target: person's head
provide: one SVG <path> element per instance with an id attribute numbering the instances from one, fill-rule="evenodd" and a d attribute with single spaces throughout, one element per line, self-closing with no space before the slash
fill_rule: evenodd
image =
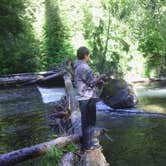
<path id="1" fill-rule="evenodd" d="M 77 53 L 77 58 L 80 60 L 85 60 L 83 61 L 88 62 L 90 59 L 89 53 L 89 49 L 83 46 L 83 47 L 78 48 Z"/>

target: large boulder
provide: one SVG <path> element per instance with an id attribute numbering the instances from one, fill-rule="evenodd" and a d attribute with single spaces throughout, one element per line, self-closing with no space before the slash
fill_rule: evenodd
<path id="1" fill-rule="evenodd" d="M 137 97 L 136 96 L 133 88 L 131 84 L 128 84 L 125 80 L 121 79 L 110 79 L 103 85 L 103 89 L 100 97 L 104 102 L 104 103 L 113 108 L 122 108 L 120 109 L 127 108 L 131 108 L 135 106 L 138 101 Z"/>

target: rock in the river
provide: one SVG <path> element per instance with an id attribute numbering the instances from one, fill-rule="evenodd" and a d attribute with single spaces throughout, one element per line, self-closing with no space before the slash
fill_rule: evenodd
<path id="1" fill-rule="evenodd" d="M 104 83 L 103 90 L 100 97 L 101 97 L 106 104 L 113 108 L 130 108 L 135 106 L 138 101 L 138 100 L 136 96 L 133 88 L 132 85 L 128 84 L 125 80 L 121 79 L 110 79 L 105 84 Z"/>

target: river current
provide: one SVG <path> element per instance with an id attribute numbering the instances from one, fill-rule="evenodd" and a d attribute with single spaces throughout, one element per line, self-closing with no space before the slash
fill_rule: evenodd
<path id="1" fill-rule="evenodd" d="M 123 112 L 117 113 L 110 113 L 109 111 L 103 112 L 100 111 L 100 115 L 96 122 L 98 126 L 107 128 L 109 130 L 108 135 L 112 138 L 112 142 L 102 135 L 100 141 L 103 147 L 103 151 L 106 157 L 108 162 L 110 162 L 112 166 L 165 166 L 166 160 L 166 117 L 165 119 L 166 111 L 166 85 L 165 81 L 160 83 L 153 83 L 149 85 L 137 85 L 135 88 L 140 101 L 135 109 L 136 111 L 141 110 L 144 114 L 134 113 L 133 111 L 124 113 Z M 48 115 L 54 111 L 54 103 L 52 102 L 59 100 L 62 95 L 64 95 L 64 88 L 44 88 L 32 86 L 31 87 L 2 89 L 0 91 L 0 154 L 2 154 L 14 150 L 47 141 L 55 137 L 55 134 L 48 125 Z M 42 165 L 41 158 L 18 164 L 21 165 Z"/>

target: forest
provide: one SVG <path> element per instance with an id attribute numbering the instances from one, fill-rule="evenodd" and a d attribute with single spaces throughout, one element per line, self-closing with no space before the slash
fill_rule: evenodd
<path id="1" fill-rule="evenodd" d="M 37 0 L 0 0 L 0 119 L 0 165 L 33 165 L 50 166 L 54 165 L 63 166 L 75 165 L 90 166 L 108 166 L 109 162 L 113 166 L 165 166 L 166 158 L 166 91 L 166 0 Z M 77 49 L 83 46 L 87 47 L 90 59 L 84 56 L 82 63 L 89 62 L 87 79 L 75 79 L 77 75 L 85 74 L 84 70 L 75 74 L 76 68 L 73 68 L 73 63 L 77 58 Z M 80 81 L 87 84 L 87 93 L 91 89 L 96 89 L 100 96 L 97 100 L 91 96 L 87 101 L 86 91 L 82 91 L 83 101 L 77 99 L 75 80 Z M 93 77 L 93 72 L 97 76 L 95 82 L 88 84 L 88 79 Z M 83 128 L 85 124 L 84 120 L 88 120 L 85 133 Z M 87 148 L 83 147 L 84 140 L 88 144 Z"/>
<path id="2" fill-rule="evenodd" d="M 82 0 L 84 1 L 73 0 L 69 1 L 65 0 L 29 0 L 23 1 L 17 0 L 13 1 L 7 0 L 1 0 L 0 7 L 0 74 L 21 73 L 48 70 L 53 68 L 67 57 L 75 59 L 75 53 L 77 48 L 84 45 L 90 48 L 91 52 L 91 64 L 95 71 L 99 73 L 108 72 L 118 77 L 157 77 L 164 76 L 166 71 L 166 8 L 164 0 L 122 0 L 118 1 L 114 0 Z"/>

